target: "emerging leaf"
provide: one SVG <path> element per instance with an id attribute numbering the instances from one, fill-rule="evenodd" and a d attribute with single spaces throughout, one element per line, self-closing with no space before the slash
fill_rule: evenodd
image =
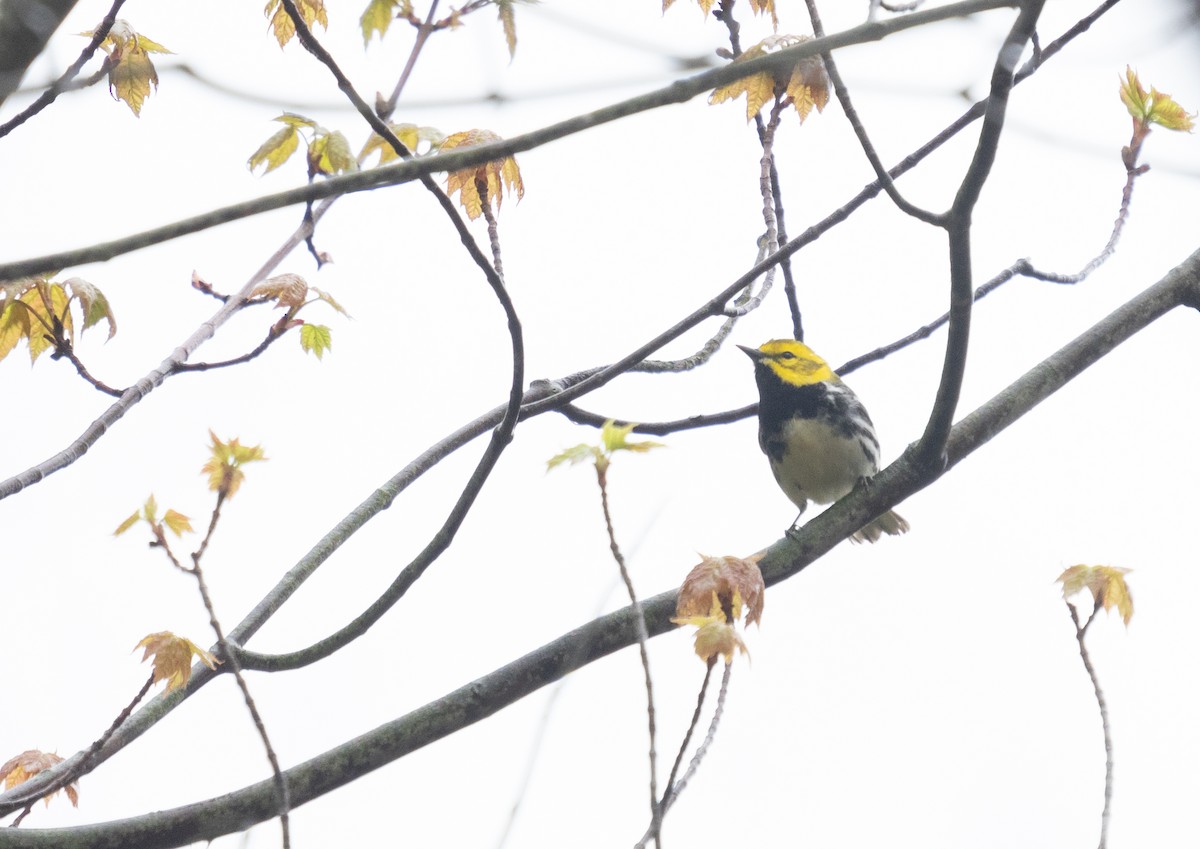
<path id="1" fill-rule="evenodd" d="M 257 149 L 248 160 L 248 167 L 252 171 L 260 165 L 265 165 L 264 174 L 271 172 L 280 166 L 290 158 L 298 148 L 299 140 L 298 130 L 291 126 L 285 126 L 276 132 Z"/>
<path id="2" fill-rule="evenodd" d="M 326 326 L 305 323 L 301 328 L 300 337 L 300 343 L 303 351 L 313 353 L 319 360 L 323 359 L 324 353 L 331 349 L 331 329 Z"/>
<path id="3" fill-rule="evenodd" d="M 261 446 L 242 446 L 236 438 L 224 443 L 210 430 L 211 445 L 210 450 L 210 458 L 202 468 L 202 473 L 208 475 L 210 489 L 219 493 L 226 498 L 232 498 L 244 479 L 243 464 L 266 460 Z"/>
<path id="4" fill-rule="evenodd" d="M 1148 94 L 1134 71 L 1127 65 L 1125 76 L 1121 83 L 1119 91 L 1121 99 L 1136 123 L 1144 127 L 1152 123 L 1171 130 L 1192 132 L 1194 128 L 1195 113 L 1190 114 L 1167 94 L 1152 88 Z"/>
<path id="5" fill-rule="evenodd" d="M 190 518 L 172 509 L 168 509 L 163 516 L 163 524 L 179 537 L 185 532 L 194 532 L 190 522 Z"/>
<path id="6" fill-rule="evenodd" d="M 515 25 L 514 0 L 495 0 L 498 8 L 498 17 L 502 24 L 506 42 L 510 55 L 510 59 L 514 57 L 517 44 L 517 38 Z"/>
<path id="7" fill-rule="evenodd" d="M 288 13 L 281 0 L 268 0 L 263 13 L 269 18 L 269 24 L 281 48 L 285 46 L 295 35 L 296 31 L 295 25 Z M 302 19 L 310 29 L 318 22 L 324 29 L 328 28 L 328 19 L 323 0 L 295 0 L 295 5 Z"/>
<path id="8" fill-rule="evenodd" d="M 601 450 L 595 446 L 586 444 L 579 444 L 563 451 L 551 458 L 547 463 L 547 472 L 565 463 L 575 465 L 586 460 L 598 460 L 601 456 Z"/>
<path id="9" fill-rule="evenodd" d="M 398 4 L 398 0 L 371 0 L 360 18 L 360 26 L 364 41 L 364 47 L 369 43 L 372 35 L 378 33 L 381 39 L 385 35 L 396 15 L 395 10 Z"/>
<path id="10" fill-rule="evenodd" d="M 115 99 L 124 100 L 135 115 L 139 115 L 145 99 L 158 84 L 157 73 L 149 57 L 149 53 L 171 53 L 171 51 L 154 41 L 137 33 L 128 22 L 117 18 L 100 46 L 109 56 L 109 88 Z M 91 38 L 94 34 L 94 30 L 80 34 Z"/>
<path id="11" fill-rule="evenodd" d="M 609 419 L 604 424 L 601 429 L 602 444 L 605 452 L 611 454 L 621 450 L 643 453 L 657 447 L 665 447 L 662 443 L 646 440 L 631 443 L 628 439 L 629 434 L 638 426 L 635 422 L 620 426 L 615 425 L 615 420 Z"/>
<path id="12" fill-rule="evenodd" d="M 449 195 L 459 194 L 460 202 L 472 221 L 479 217 L 485 204 L 499 210 L 505 192 L 511 193 L 515 190 L 518 201 L 523 197 L 524 189 L 519 169 L 514 158 L 510 156 L 481 165 L 447 174 L 447 191 Z M 452 134 L 443 141 L 438 153 L 501 141 L 501 137 L 490 131 L 476 129 Z"/>
<path id="13" fill-rule="evenodd" d="M 135 510 L 132 514 L 121 523 L 113 533 L 114 536 L 119 536 L 128 530 L 138 521 L 142 518 L 141 511 Z"/>
<path id="14" fill-rule="evenodd" d="M 186 639 L 169 632 L 158 632 L 149 635 L 139 642 L 135 648 L 144 648 L 143 662 L 153 657 L 153 679 L 155 684 L 163 681 L 167 682 L 166 693 L 170 693 L 185 686 L 189 682 L 193 663 L 193 657 L 202 662 L 210 669 L 214 669 L 218 661 L 215 656 Z"/>
<path id="15" fill-rule="evenodd" d="M 1091 593 L 1094 605 L 1108 611 L 1115 607 L 1127 626 L 1133 614 L 1132 596 L 1124 577 L 1131 570 L 1119 567 L 1103 566 L 1089 566 L 1081 564 L 1067 568 L 1056 580 L 1062 584 L 1062 592 L 1065 600 L 1086 589 Z"/>
<path id="16" fill-rule="evenodd" d="M 10 789 L 23 783 L 43 771 L 63 761 L 63 758 L 55 753 L 49 753 L 38 750 L 28 750 L 0 765 L 0 777 L 6 790 Z M 73 806 L 78 807 L 78 791 L 77 784 L 73 782 L 63 788 Z M 42 797 L 47 806 L 57 790 Z"/>

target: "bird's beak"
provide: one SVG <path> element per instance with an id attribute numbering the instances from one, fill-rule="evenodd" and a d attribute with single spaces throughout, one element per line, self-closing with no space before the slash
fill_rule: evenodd
<path id="1" fill-rule="evenodd" d="M 763 359 L 764 355 L 762 352 L 757 349 L 747 347 L 738 344 L 737 347 L 745 353 L 752 359 L 757 362 Z"/>

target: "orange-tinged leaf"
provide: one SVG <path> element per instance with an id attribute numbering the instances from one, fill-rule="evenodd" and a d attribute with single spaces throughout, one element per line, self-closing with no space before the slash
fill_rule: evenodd
<path id="1" fill-rule="evenodd" d="M 449 173 L 447 177 L 447 194 L 459 194 L 460 202 L 471 220 L 480 217 L 484 204 L 499 210 L 504 194 L 516 192 L 518 202 L 524 195 L 523 182 L 515 159 L 509 156 L 475 167 Z M 452 134 L 443 141 L 438 153 L 501 141 L 501 137 L 491 131 L 475 129 Z"/>
<path id="2" fill-rule="evenodd" d="M 743 558 L 724 556 L 720 557 L 706 557 L 690 571 L 680 588 L 676 613 L 678 617 L 705 615 L 711 610 L 711 599 L 716 598 L 723 615 L 732 620 L 740 619 L 744 604 L 747 624 L 760 622 L 764 604 L 765 586 L 757 561 L 759 557 Z"/>
<path id="3" fill-rule="evenodd" d="M 1121 567 L 1101 566 L 1090 566 L 1081 564 L 1067 568 L 1056 580 L 1062 584 L 1063 599 L 1068 599 L 1072 596 L 1086 589 L 1091 593 L 1095 605 L 1109 612 L 1115 607 L 1127 626 L 1133 614 L 1132 596 L 1124 577 L 1130 570 Z"/>
<path id="4" fill-rule="evenodd" d="M 251 297 L 275 300 L 279 306 L 290 308 L 297 308 L 304 304 L 309 290 L 308 284 L 302 276 L 292 273 L 286 273 L 269 278 L 257 285 L 251 293 Z"/>
<path id="5" fill-rule="evenodd" d="M 166 694 L 185 686 L 189 682 L 194 658 L 202 662 L 210 669 L 214 669 L 218 661 L 215 656 L 185 638 L 176 635 L 170 632 L 158 632 L 149 635 L 139 642 L 135 648 L 144 648 L 143 662 L 153 657 L 153 679 L 156 684 L 163 681 L 167 681 Z"/>
<path id="6" fill-rule="evenodd" d="M 365 46 L 369 43 L 372 36 L 377 33 L 381 39 L 385 35 L 396 15 L 397 0 L 371 0 L 359 20 Z"/>
<path id="7" fill-rule="evenodd" d="M 814 106 L 821 112 L 827 102 L 829 85 L 823 63 L 819 57 L 807 57 L 792 67 L 758 73 L 718 88 L 710 95 L 709 104 L 716 104 L 745 95 L 747 100 L 747 121 L 752 120 L 770 100 L 790 96 L 802 122 Z M 810 40 L 810 36 L 784 35 L 772 35 L 749 48 L 734 60 L 733 65 L 781 51 Z"/>
<path id="8" fill-rule="evenodd" d="M 179 537 L 185 532 L 194 532 L 190 522 L 190 518 L 172 509 L 168 509 L 163 516 L 163 524 Z"/>
<path id="9" fill-rule="evenodd" d="M 303 351 L 313 353 L 319 360 L 323 359 L 324 353 L 331 349 L 331 330 L 328 326 L 310 324 L 306 323 L 301 327 L 300 342 Z"/>
<path id="10" fill-rule="evenodd" d="M 778 19 L 775 7 L 775 0 L 749 0 L 749 6 L 754 13 L 760 15 L 767 13 L 770 15 L 774 27 L 778 27 Z"/>
<path id="11" fill-rule="evenodd" d="M 709 661 L 721 654 L 728 663 L 732 662 L 735 651 L 740 651 L 748 656 L 749 652 L 733 624 L 727 620 L 715 591 L 711 597 L 711 604 L 707 615 L 678 616 L 671 619 L 673 623 L 697 627 L 694 643 L 695 652 L 702 660 Z"/>
<path id="12" fill-rule="evenodd" d="M 12 758 L 0 766 L 0 778 L 6 791 L 18 786 L 41 772 L 62 762 L 63 758 L 55 753 L 50 753 L 35 749 L 26 751 Z M 63 788 L 73 806 L 78 807 L 78 791 L 77 784 L 73 782 Z M 42 797 L 47 806 L 57 790 Z"/>
<path id="13" fill-rule="evenodd" d="M 252 171 L 260 165 L 265 165 L 264 175 L 279 167 L 291 157 L 299 147 L 299 134 L 294 126 L 286 126 L 276 132 L 257 149 L 248 160 L 248 167 Z"/>
<path id="14" fill-rule="evenodd" d="M 709 13 L 716 0 L 696 0 L 706 18 Z M 665 13 L 670 6 L 676 1 L 674 0 L 663 0 L 662 11 Z"/>

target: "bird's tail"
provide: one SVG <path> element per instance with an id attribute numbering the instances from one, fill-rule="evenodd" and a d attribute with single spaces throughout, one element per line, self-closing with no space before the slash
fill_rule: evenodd
<path id="1" fill-rule="evenodd" d="M 881 515 L 852 535 L 850 539 L 856 543 L 868 542 L 875 543 L 883 534 L 894 535 L 899 535 L 907 532 L 910 527 L 908 522 L 894 511 L 889 511 Z"/>

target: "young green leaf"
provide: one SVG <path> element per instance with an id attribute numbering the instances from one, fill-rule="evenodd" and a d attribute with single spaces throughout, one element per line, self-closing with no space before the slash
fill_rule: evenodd
<path id="1" fill-rule="evenodd" d="M 319 360 L 323 359 L 324 353 L 331 349 L 331 330 L 326 326 L 305 323 L 300 330 L 300 342 L 303 351 L 313 353 Z"/>

